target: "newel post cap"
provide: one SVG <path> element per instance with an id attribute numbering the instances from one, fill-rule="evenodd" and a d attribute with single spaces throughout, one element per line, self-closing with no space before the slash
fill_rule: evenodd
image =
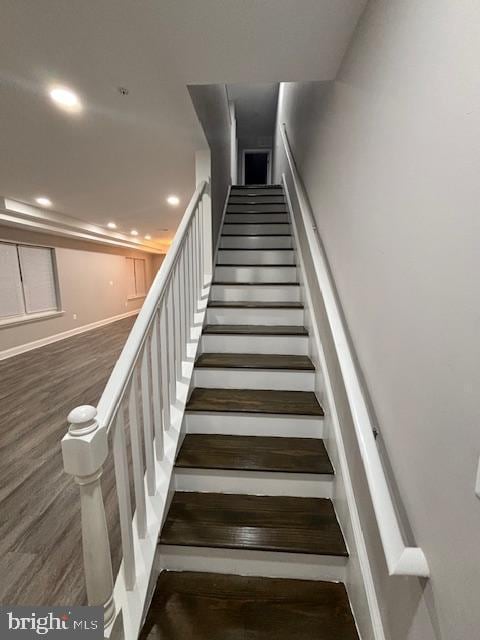
<path id="1" fill-rule="evenodd" d="M 98 424 L 96 420 L 97 410 L 95 407 L 88 405 L 82 405 L 77 407 L 70 412 L 68 416 L 69 430 L 70 435 L 77 436 L 85 435 L 93 431 L 97 428 Z"/>

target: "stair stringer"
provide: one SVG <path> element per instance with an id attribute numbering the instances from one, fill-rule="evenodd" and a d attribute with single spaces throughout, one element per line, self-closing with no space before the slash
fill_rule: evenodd
<path id="1" fill-rule="evenodd" d="M 306 276 L 305 261 L 290 192 L 285 174 L 281 175 L 293 233 L 293 244 L 297 257 L 298 278 L 304 307 L 305 325 L 309 333 L 309 355 L 315 367 L 315 393 L 324 410 L 324 442 L 335 472 L 332 502 L 346 542 L 349 554 L 345 578 L 345 583 L 360 637 L 364 640 L 386 640 L 379 605 L 350 473 L 333 388 L 319 331 L 319 323 L 315 317 L 312 293 Z"/>

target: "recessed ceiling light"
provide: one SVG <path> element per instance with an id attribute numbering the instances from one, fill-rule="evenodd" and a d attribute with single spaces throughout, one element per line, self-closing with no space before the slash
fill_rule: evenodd
<path id="1" fill-rule="evenodd" d="M 107 227 L 111 229 L 116 229 L 117 227 L 116 223 L 112 221 L 110 222 L 108 222 Z"/>
<path id="2" fill-rule="evenodd" d="M 65 87 L 56 86 L 51 88 L 49 92 L 50 97 L 55 104 L 66 111 L 73 113 L 79 113 L 82 109 L 82 105 L 77 95 L 71 90 Z"/>
<path id="3" fill-rule="evenodd" d="M 175 195 L 169 195 L 167 198 L 167 203 L 173 206 L 177 206 L 180 202 L 180 199 Z"/>
<path id="4" fill-rule="evenodd" d="M 143 237 L 147 240 L 151 240 L 151 235 L 149 234 L 147 234 Z"/>
<path id="5" fill-rule="evenodd" d="M 38 205 L 45 207 L 51 207 L 52 205 L 52 203 L 50 199 L 46 197 L 42 196 L 41 197 L 37 197 L 35 200 Z"/>
<path id="6" fill-rule="evenodd" d="M 130 233 L 131 233 L 132 236 L 138 236 L 138 231 L 134 229 L 132 229 Z"/>

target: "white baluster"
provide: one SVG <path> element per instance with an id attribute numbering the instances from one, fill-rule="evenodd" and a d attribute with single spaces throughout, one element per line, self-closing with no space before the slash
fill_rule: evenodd
<path id="1" fill-rule="evenodd" d="M 162 383 L 163 381 L 161 368 L 160 321 L 160 312 L 157 308 L 153 325 L 152 339 L 150 344 L 151 352 L 152 395 L 153 403 L 153 412 L 156 456 L 157 460 L 163 460 L 163 426 L 162 403 Z"/>
<path id="2" fill-rule="evenodd" d="M 146 475 L 148 494 L 151 496 L 155 495 L 156 484 L 153 439 L 152 392 L 150 372 L 151 368 L 150 356 L 151 352 L 151 333 L 147 338 L 142 357 L 140 376 L 141 384 L 142 408 L 144 435 L 144 443 L 146 467 Z"/>
<path id="3" fill-rule="evenodd" d="M 181 312 L 179 282 L 179 265 L 177 261 L 173 278 L 174 305 L 173 303 L 175 338 L 174 344 L 175 348 L 174 352 L 175 354 L 175 364 L 176 380 L 180 381 L 182 377 L 182 331 L 180 311 Z"/>
<path id="4" fill-rule="evenodd" d="M 118 499 L 122 545 L 124 577 L 127 590 L 132 590 L 135 585 L 135 562 L 133 538 L 132 513 L 132 509 L 129 480 L 129 473 L 125 433 L 124 410 L 123 404 L 118 410 L 113 430 L 113 449 L 116 484 Z"/>
<path id="5" fill-rule="evenodd" d="M 100 428 L 96 419 L 97 411 L 93 406 L 83 405 L 71 411 L 68 417 L 69 429 L 62 441 L 62 451 L 65 471 L 73 476 L 80 489 L 81 519 L 84 566 L 88 603 L 92 606 L 104 606 L 104 625 L 108 626 L 113 620 L 115 613 L 115 607 L 113 597 L 113 581 L 110 549 L 104 504 L 101 486 L 102 469 L 108 453 L 107 433 L 105 429 Z"/>
<path id="6" fill-rule="evenodd" d="M 182 335 L 181 350 L 182 356 L 182 360 L 186 362 L 187 346 L 187 315 L 185 294 L 186 290 L 185 275 L 185 244 L 183 245 L 179 263 L 179 281 L 181 317 Z"/>
<path id="7" fill-rule="evenodd" d="M 202 279 L 203 270 L 202 269 L 202 244 L 201 223 L 202 205 L 201 200 L 198 205 L 198 208 L 195 221 L 196 225 L 197 233 L 197 275 L 198 279 L 197 286 L 198 293 L 197 295 L 199 300 L 201 297 L 203 284 Z"/>
<path id="8" fill-rule="evenodd" d="M 199 290 L 200 277 L 199 268 L 199 233 L 198 222 L 199 210 L 198 207 L 194 215 L 193 224 L 195 238 L 194 247 L 194 263 L 195 285 L 194 287 L 195 291 L 195 302 L 198 310 Z"/>
<path id="9" fill-rule="evenodd" d="M 173 280 L 170 280 L 168 295 L 167 306 L 168 328 L 166 340 L 168 356 L 168 376 L 170 384 L 170 405 L 175 404 L 176 400 L 176 384 L 177 382 L 175 364 L 175 353 L 176 333 L 174 309 Z"/>
<path id="10" fill-rule="evenodd" d="M 199 250 L 200 256 L 199 261 L 201 278 L 200 285 L 200 295 L 202 295 L 203 289 L 205 282 L 205 269 L 204 234 L 204 209 L 203 200 L 199 204 Z"/>
<path id="11" fill-rule="evenodd" d="M 163 423 L 165 431 L 169 429 L 171 420 L 170 395 L 170 390 L 171 386 L 170 382 L 169 363 L 169 324 L 167 304 L 168 296 L 167 292 L 161 302 L 161 313 L 159 318 L 160 342 L 160 355 L 161 377 L 162 383 L 161 390 L 163 409 Z"/>
<path id="12" fill-rule="evenodd" d="M 188 237 L 188 243 L 189 241 L 188 250 L 188 288 L 189 310 L 189 333 L 194 324 L 194 312 L 193 295 L 192 291 L 193 287 L 193 272 L 192 268 L 193 264 L 193 236 L 192 229 L 190 226 Z"/>
<path id="13" fill-rule="evenodd" d="M 142 451 L 142 441 L 140 429 L 140 416 L 137 379 L 138 377 L 138 371 L 136 367 L 133 372 L 130 386 L 129 401 L 128 407 L 130 428 L 132 461 L 133 469 L 134 486 L 136 507 L 137 529 L 139 538 L 145 538 L 146 532 L 146 508 L 144 478 L 144 469 Z"/>
<path id="14" fill-rule="evenodd" d="M 204 265 L 205 269 L 205 275 L 207 280 L 211 280 L 213 271 L 213 249 L 212 226 L 211 205 L 210 186 L 209 184 L 202 198 L 203 203 L 204 227 L 204 249 L 205 261 Z"/>

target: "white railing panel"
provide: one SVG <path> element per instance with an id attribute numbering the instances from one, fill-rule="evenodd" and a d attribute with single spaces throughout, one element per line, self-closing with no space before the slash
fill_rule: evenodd
<path id="1" fill-rule="evenodd" d="M 410 575 L 429 578 L 430 572 L 426 558 L 421 548 L 405 546 L 399 522 L 375 440 L 373 427 L 350 347 L 326 256 L 318 234 L 316 223 L 288 141 L 285 124 L 280 129 L 288 166 L 297 198 L 317 281 L 321 292 L 352 416 L 358 443 L 387 564 L 390 575 Z"/>
<path id="2" fill-rule="evenodd" d="M 148 581 L 153 567 L 156 547 L 175 459 L 175 452 L 188 395 L 188 386 L 176 384 L 184 374 L 182 364 L 183 359 L 190 379 L 194 364 L 186 359 L 187 343 L 193 339 L 197 348 L 200 334 L 194 326 L 197 311 L 206 312 L 200 303 L 201 287 L 208 279 L 212 258 L 207 248 L 198 246 L 204 239 L 199 224 L 200 210 L 208 183 L 202 182 L 197 188 L 186 210 L 169 251 L 156 276 L 125 345 L 107 383 L 97 408 L 86 406 L 79 407 L 69 414 L 70 428 L 62 443 L 65 470 L 74 476 L 80 488 L 81 517 L 85 579 L 89 604 L 104 606 L 105 638 L 111 635 L 116 614 L 122 609 L 125 637 L 134 638 L 138 635 L 148 592 Z M 113 593 L 112 563 L 105 510 L 100 482 L 103 466 L 109 455 L 113 456 L 123 560 Z M 133 515 L 130 488 L 132 478 L 136 503 Z M 127 448 L 126 415 L 127 415 L 131 449 Z M 163 437 L 166 429 L 173 431 L 168 440 Z"/>

